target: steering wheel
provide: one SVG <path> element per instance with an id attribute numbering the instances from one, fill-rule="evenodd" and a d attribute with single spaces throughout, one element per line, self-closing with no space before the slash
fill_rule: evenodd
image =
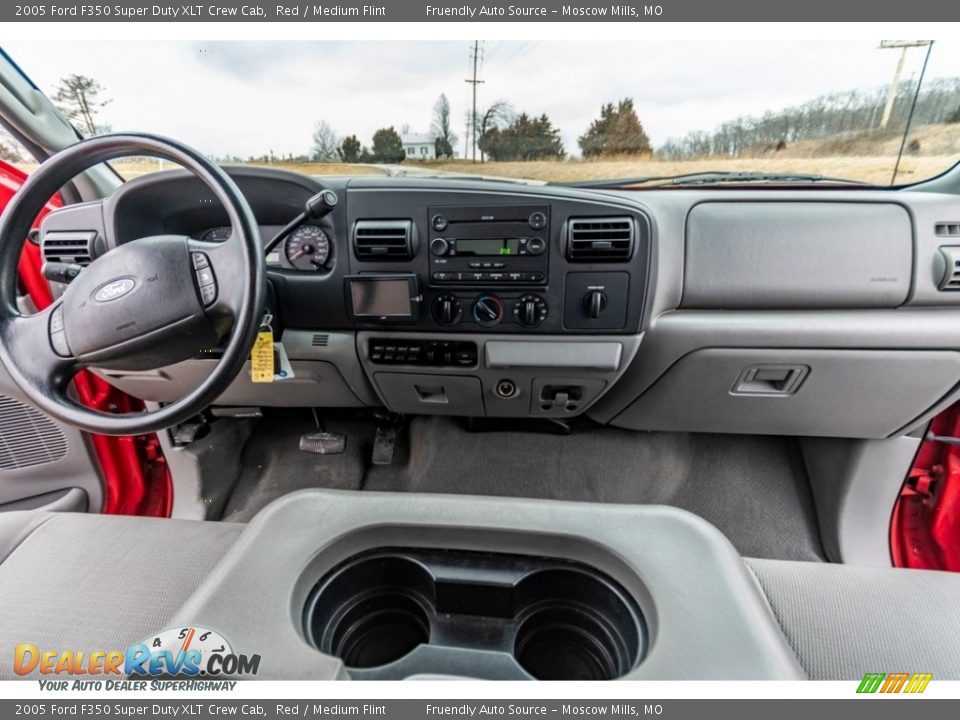
<path id="1" fill-rule="evenodd" d="M 27 398 L 52 417 L 83 430 L 108 435 L 142 434 L 171 427 L 196 415 L 214 401 L 240 372 L 255 338 L 264 310 L 266 269 L 256 221 L 244 196 L 226 173 L 195 150 L 170 139 L 144 134 L 116 134 L 97 137 L 74 144 L 43 162 L 10 201 L 0 219 L 0 360 Z M 138 238 L 110 250 L 83 269 L 58 300 L 40 314 L 22 315 L 18 309 L 18 259 L 34 218 L 50 198 L 79 173 L 99 163 L 129 156 L 154 156 L 178 163 L 202 181 L 226 210 L 233 233 L 222 243 L 204 242 L 182 235 L 160 235 Z M 69 383 L 77 371 L 88 366 L 132 371 L 154 369 L 187 359 L 212 346 L 230 332 L 223 354 L 209 376 L 183 398 L 149 412 L 109 414 L 82 407 L 69 396 Z"/>

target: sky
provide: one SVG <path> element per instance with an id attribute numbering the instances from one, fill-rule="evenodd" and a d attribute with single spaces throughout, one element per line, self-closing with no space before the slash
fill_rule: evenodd
<path id="1" fill-rule="evenodd" d="M 217 157 L 232 156 L 308 154 L 315 123 L 325 119 L 341 137 L 353 133 L 368 146 L 375 130 L 386 125 L 428 133 L 434 104 L 441 92 L 449 97 L 460 154 L 464 150 L 465 123 L 470 107 L 470 43 L 430 41 L 363 42 L 55 42 L 3 42 L 3 47 L 40 88 L 51 96 L 59 78 L 76 72 L 94 77 L 104 86 L 111 101 L 101 112 L 100 120 L 114 129 L 164 133 Z M 779 109 L 828 92 L 889 85 L 901 50 L 878 49 L 880 38 L 873 42 L 524 42 L 484 41 L 479 74 L 478 108 L 504 99 L 517 111 L 548 115 L 560 129 L 568 153 L 577 154 L 576 138 L 584 132 L 603 104 L 630 96 L 654 146 L 693 130 L 709 130 L 734 117 Z M 960 41 L 940 40 L 934 46 L 926 77 L 960 76 Z M 919 74 L 925 50 L 909 50 L 902 78 Z"/>

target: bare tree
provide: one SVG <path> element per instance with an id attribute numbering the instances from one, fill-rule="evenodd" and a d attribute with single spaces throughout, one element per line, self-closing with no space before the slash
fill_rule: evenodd
<path id="1" fill-rule="evenodd" d="M 98 81 L 88 76 L 77 74 L 72 74 L 60 80 L 53 97 L 53 101 L 57 108 L 71 120 L 80 125 L 80 130 L 87 135 L 95 135 L 108 128 L 97 124 L 96 119 L 98 112 L 112 101 L 101 97 L 105 89 Z"/>
<path id="2" fill-rule="evenodd" d="M 0 160 L 14 163 L 23 161 L 24 159 L 19 142 L 4 129 L 0 126 Z"/>
<path id="3" fill-rule="evenodd" d="M 433 110 L 433 119 L 431 127 L 431 131 L 435 140 L 437 156 L 448 158 L 453 156 L 453 147 L 457 140 L 457 136 L 452 132 L 450 104 L 445 94 L 441 94 L 435 104 Z"/>
<path id="4" fill-rule="evenodd" d="M 317 124 L 313 134 L 312 156 L 315 161 L 328 162 L 338 161 L 340 158 L 338 151 L 340 144 L 340 140 L 331 126 L 325 121 L 320 121 Z"/>
<path id="5" fill-rule="evenodd" d="M 505 101 L 499 99 L 485 110 L 477 112 L 477 117 L 472 119 L 472 124 L 468 114 L 468 125 L 475 124 L 478 140 L 484 137 L 491 131 L 511 124 L 515 119 L 515 113 L 511 105 Z M 481 161 L 485 160 L 485 154 L 482 147 L 478 143 L 478 147 L 481 151 Z"/>

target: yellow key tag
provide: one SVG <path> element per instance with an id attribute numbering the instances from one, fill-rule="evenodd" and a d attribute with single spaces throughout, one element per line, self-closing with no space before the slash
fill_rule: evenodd
<path id="1" fill-rule="evenodd" d="M 251 354 L 251 380 L 255 383 L 268 383 L 273 382 L 275 373 L 274 364 L 274 353 L 273 334 L 271 328 L 259 330 Z"/>

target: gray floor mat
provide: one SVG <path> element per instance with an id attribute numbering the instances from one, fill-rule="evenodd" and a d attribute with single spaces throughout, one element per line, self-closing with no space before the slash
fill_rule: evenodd
<path id="1" fill-rule="evenodd" d="M 325 423 L 325 430 L 347 434 L 348 439 L 344 453 L 335 455 L 317 455 L 299 450 L 299 440 L 302 433 L 315 431 L 309 413 L 278 418 L 270 417 L 261 421 L 243 450 L 240 476 L 226 505 L 222 518 L 228 521 L 247 522 L 261 509 L 274 500 L 293 491 L 315 487 L 356 490 L 361 488 L 366 463 L 370 455 L 374 427 L 368 423 L 343 421 Z"/>
<path id="2" fill-rule="evenodd" d="M 296 449 L 300 432 L 310 429 L 306 423 L 271 423 L 257 431 L 244 452 L 244 470 L 223 519 L 246 520 L 270 500 L 302 487 L 328 487 L 405 492 L 430 492 L 558 499 L 611 503 L 665 504 L 686 509 L 707 519 L 725 533 L 742 554 L 754 557 L 796 560 L 823 560 L 810 492 L 796 442 L 788 438 L 672 433 L 639 433 L 588 424 L 578 425 L 569 437 L 530 432 L 467 432 L 460 421 L 441 417 L 419 417 L 412 420 L 392 466 L 368 466 L 374 428 L 364 423 L 327 423 L 327 429 L 350 433 L 346 454 L 337 456 L 311 456 Z"/>

